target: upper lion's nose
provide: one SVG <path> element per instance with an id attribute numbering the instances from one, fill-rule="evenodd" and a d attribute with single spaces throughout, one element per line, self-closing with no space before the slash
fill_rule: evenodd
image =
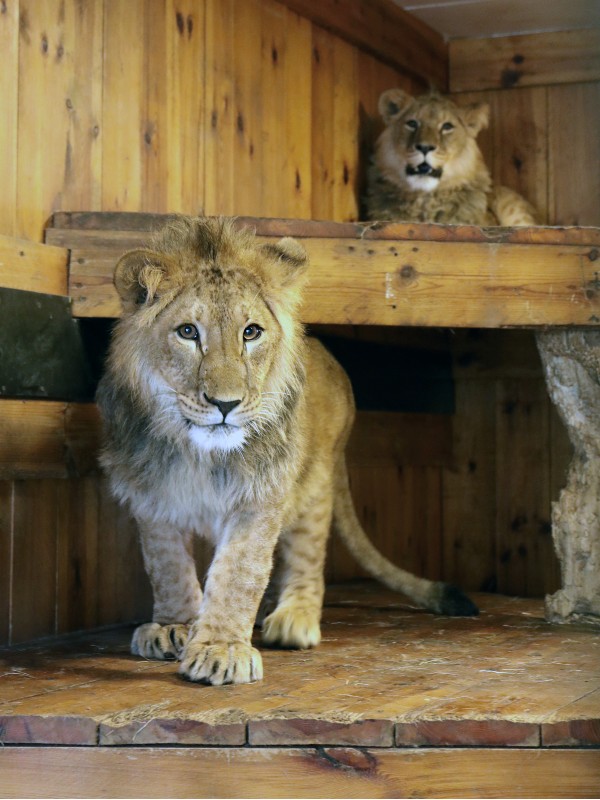
<path id="1" fill-rule="evenodd" d="M 241 399 L 229 401 L 221 400 L 207 396 L 205 392 L 204 397 L 207 402 L 218 407 L 221 412 L 223 416 L 224 421 L 230 411 L 241 403 Z"/>
<path id="2" fill-rule="evenodd" d="M 435 146 L 426 144 L 416 144 L 416 149 L 420 151 L 423 155 L 427 155 L 428 152 L 435 150 Z"/>

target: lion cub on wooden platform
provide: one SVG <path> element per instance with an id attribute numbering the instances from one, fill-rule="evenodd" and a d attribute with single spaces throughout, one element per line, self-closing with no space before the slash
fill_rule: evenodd
<path id="1" fill-rule="evenodd" d="M 249 682 L 262 678 L 261 656 L 251 643 L 253 625 L 270 577 L 275 606 L 262 623 L 262 638 L 267 644 L 303 648 L 318 645 L 324 584 L 323 571 L 327 538 L 332 524 L 363 566 L 387 585 L 438 614 L 475 615 L 478 609 L 458 589 L 416 577 L 392 565 L 372 546 L 356 518 L 349 490 L 344 451 L 355 413 L 351 388 L 344 370 L 316 340 L 305 337 L 299 317 L 299 303 L 308 265 L 305 250 L 294 240 L 286 237 L 276 244 L 260 244 L 250 232 L 237 230 L 230 221 L 181 217 L 157 235 L 149 248 L 126 253 L 116 265 L 115 285 L 123 303 L 123 317 L 116 323 L 106 371 L 97 393 L 106 435 L 101 461 L 115 496 L 130 507 L 138 523 L 145 565 L 154 593 L 153 621 L 136 628 L 131 651 L 147 658 L 179 658 L 181 674 L 191 680 L 216 684 Z M 193 535 L 206 536 L 216 548 L 202 593 L 192 554 Z"/>
<path id="2" fill-rule="evenodd" d="M 516 192 L 503 186 L 493 186 L 490 175 L 476 141 L 477 134 L 489 124 L 489 106 L 484 102 L 460 108 L 448 98 L 433 92 L 414 98 L 400 89 L 391 89 L 381 94 L 378 110 L 387 126 L 377 141 L 372 168 L 368 175 L 367 210 L 369 219 L 452 224 L 522 226 L 538 224 L 534 208 Z"/>

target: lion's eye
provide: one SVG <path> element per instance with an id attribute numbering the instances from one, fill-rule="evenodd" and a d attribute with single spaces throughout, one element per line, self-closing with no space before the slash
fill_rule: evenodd
<path id="1" fill-rule="evenodd" d="M 244 329 L 243 333 L 243 337 L 244 341 L 248 342 L 257 340 L 261 336 L 263 329 L 259 325 L 255 324 L 250 324 Z"/>
<path id="2" fill-rule="evenodd" d="M 177 333 L 179 337 L 185 340 L 196 340 L 199 338 L 199 334 L 198 329 L 192 323 L 187 323 L 182 325 L 177 328 Z"/>
<path id="3" fill-rule="evenodd" d="M 410 119 L 405 122 L 406 127 L 414 131 L 418 129 L 419 125 L 418 121 L 414 119 Z"/>
<path id="4" fill-rule="evenodd" d="M 444 132 L 448 132 L 454 129 L 454 127 L 453 123 L 447 121 L 441 126 L 441 130 Z"/>

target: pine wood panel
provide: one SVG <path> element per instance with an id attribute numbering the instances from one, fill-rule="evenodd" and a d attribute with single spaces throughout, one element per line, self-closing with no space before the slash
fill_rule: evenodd
<path id="1" fill-rule="evenodd" d="M 560 224 L 600 225 L 600 171 L 592 166 L 600 163 L 600 82 L 567 86 L 548 87 L 549 177 L 549 215 L 552 222 Z"/>
<path id="2" fill-rule="evenodd" d="M 96 477 L 78 480 L 61 481 L 58 487 L 59 506 L 58 513 L 56 627 L 58 634 L 92 628 L 98 625 L 98 609 L 100 602 L 97 579 L 99 550 L 98 533 L 99 508 L 98 483 Z"/>
<path id="3" fill-rule="evenodd" d="M 551 537 L 550 503 L 549 412 L 545 382 L 540 378 L 536 380 L 504 380 L 499 383 L 496 410 L 496 441 L 497 463 L 496 488 L 496 522 L 498 591 L 504 594 L 526 596 L 539 596 L 559 586 L 559 568 Z"/>
<path id="4" fill-rule="evenodd" d="M 0 645 L 8 643 L 9 639 L 11 590 L 11 583 L 13 520 L 13 497 L 14 485 L 12 481 L 1 480 L 0 485 Z"/>
<path id="5" fill-rule="evenodd" d="M 39 245 L 23 239 L 18 239 L 0 234 L 0 286 L 8 288 L 38 292 L 55 295 L 68 295 L 67 279 L 69 253 L 66 249 L 47 245 Z"/>
<path id="6" fill-rule="evenodd" d="M 442 37 L 436 32 L 397 6 L 384 0 L 357 0 L 340 8 L 340 3 L 335 0 L 322 0 L 318 3 L 308 0 L 281 0 L 290 8 L 324 28 L 347 40 L 358 47 L 371 53 L 403 73 L 423 78 L 443 91 L 447 84 L 447 49 Z"/>
<path id="7" fill-rule="evenodd" d="M 411 226 L 403 226 L 409 241 L 305 238 L 303 242 L 311 260 L 309 283 L 302 315 L 305 322 L 312 323 L 471 327 L 531 326 L 553 324 L 595 324 L 600 318 L 600 302 L 595 291 L 595 249 L 571 246 L 543 248 L 537 245 L 512 245 L 500 249 L 493 245 L 465 242 L 423 242 L 412 240 Z M 120 312 L 118 299 L 112 283 L 114 264 L 119 253 L 143 240 L 141 235 L 109 235 L 102 241 L 97 234 L 81 231 L 69 237 L 72 254 L 71 281 L 75 316 L 116 317 Z M 340 286 L 340 275 L 348 276 L 347 282 Z"/>
<path id="8" fill-rule="evenodd" d="M 0 128 L 0 184 L 4 188 L 0 195 L 0 217 L 2 221 L 0 230 L 7 235 L 14 236 L 16 231 L 17 159 L 18 125 L 18 91 L 19 83 L 16 78 L 18 74 L 19 22 L 19 0 L 7 0 L 3 5 L 3 12 L 0 16 L 0 51 L 3 65 L 0 71 L 0 99 L 3 122 Z"/>
<path id="9" fill-rule="evenodd" d="M 141 785 L 146 797 L 206 797 L 328 797 L 332 798 L 422 796 L 478 798 L 507 796 L 514 792 L 527 797 L 584 798 L 594 796 L 600 775 L 596 753 L 588 750 L 547 752 L 484 749 L 476 751 L 434 750 L 416 753 L 410 750 L 362 751 L 342 748 L 312 749 L 192 749 L 172 751 L 137 747 L 134 756 L 128 750 L 89 748 L 4 748 L 0 753 L 6 797 L 75 797 L 102 792 L 112 796 L 138 797 Z"/>
<path id="10" fill-rule="evenodd" d="M 95 144 L 101 99 L 100 85 L 98 81 L 100 52 L 98 28 L 102 9 L 98 4 L 86 4 L 77 8 L 75 4 L 37 3 L 30 0 L 20 0 L 18 153 L 17 166 L 17 195 L 13 199 L 17 208 L 17 235 L 37 241 L 41 240 L 45 221 L 51 211 L 63 206 L 78 208 L 93 207 L 99 198 L 95 182 L 99 173 L 99 150 Z"/>
<path id="11" fill-rule="evenodd" d="M 143 173 L 141 140 L 144 133 L 142 113 L 144 98 L 144 16 L 145 5 L 144 0 L 130 0 L 130 2 L 104 2 L 104 22 L 106 34 L 103 45 L 104 63 L 103 75 L 102 152 L 102 208 L 118 210 L 139 210 L 143 208 L 143 193 L 142 179 Z"/>
<path id="12" fill-rule="evenodd" d="M 51 479 L 41 480 L 16 481 L 14 485 L 14 512 L 11 615 L 11 629 L 10 642 L 16 644 L 55 633 L 55 616 L 57 583 L 56 566 L 58 498 L 58 482 Z"/>
<path id="13" fill-rule="evenodd" d="M 96 456 L 99 439 L 99 420 L 97 408 L 92 404 L 68 404 L 57 401 L 31 400 L 13 400 L 2 398 L 0 404 L 0 476 L 14 478 L 67 477 L 71 474 L 82 475 L 97 470 Z"/>
<path id="14" fill-rule="evenodd" d="M 587 29 L 479 39 L 455 39 L 449 43 L 450 76 L 449 83 L 451 92 L 492 89 L 589 81 L 598 81 L 600 77 L 600 29 L 591 27 Z"/>

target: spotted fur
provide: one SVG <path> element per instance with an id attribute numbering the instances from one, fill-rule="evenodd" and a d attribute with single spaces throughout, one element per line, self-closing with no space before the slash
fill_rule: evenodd
<path id="1" fill-rule="evenodd" d="M 476 141 L 477 134 L 488 125 L 489 107 L 483 102 L 460 107 L 448 98 L 432 92 L 416 98 L 399 89 L 391 89 L 382 94 L 379 101 L 379 109 L 386 126 L 378 140 L 368 180 L 367 209 L 369 219 L 451 224 L 502 225 L 512 226 L 537 224 L 535 210 L 525 199 L 507 187 L 493 186 L 490 175 Z"/>
<path id="2" fill-rule="evenodd" d="M 114 281 L 123 303 L 123 315 L 115 327 L 106 373 L 97 394 L 104 422 L 104 445 L 101 460 L 114 495 L 130 508 L 138 522 L 145 566 L 152 584 L 154 600 L 153 620 L 135 630 L 131 650 L 147 658 L 179 658 L 181 674 L 191 680 L 215 684 L 248 682 L 262 678 L 262 657 L 250 641 L 262 596 L 261 618 L 263 642 L 286 647 L 310 647 L 319 643 L 326 543 L 332 523 L 364 565 L 388 584 L 438 613 L 477 613 L 475 608 L 463 594 L 406 573 L 384 560 L 363 533 L 351 503 L 343 451 L 355 415 L 350 384 L 341 367 L 316 340 L 306 338 L 297 314 L 308 261 L 304 249 L 289 237 L 273 245 L 261 245 L 251 233 L 237 231 L 230 221 L 181 217 L 156 236 L 149 248 L 127 253 L 117 264 Z M 206 537 L 216 548 L 202 592 L 191 551 L 194 535 Z"/>

